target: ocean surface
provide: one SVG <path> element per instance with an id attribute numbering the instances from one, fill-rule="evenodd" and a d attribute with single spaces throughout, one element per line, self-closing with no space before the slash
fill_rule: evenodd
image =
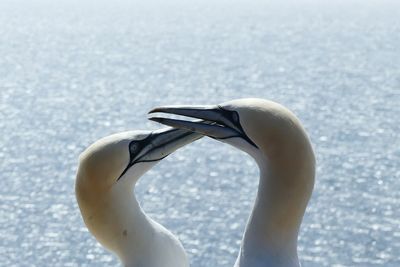
<path id="1" fill-rule="evenodd" d="M 178 104 L 214 104 L 241 97 L 260 97 L 280 102 L 295 112 L 306 127 L 316 152 L 318 168 L 315 188 L 303 222 L 299 239 L 299 255 L 303 266 L 366 267 L 373 266 L 400 267 L 400 1 L 394 1 L 266 1 L 149 1 L 145 3 L 125 1 L 91 1 L 1 0 L 0 5 L 0 266 L 120 266 L 118 259 L 102 248 L 87 230 L 80 216 L 74 193 L 75 175 L 80 152 L 97 139 L 116 132 L 138 129 L 155 129 L 161 126 L 147 120 L 146 112 L 157 105 Z M 238 252 L 241 236 L 254 199 L 258 181 L 258 168 L 249 156 L 227 145 L 204 138 L 172 154 L 141 178 L 136 191 L 144 210 L 178 236 L 189 254 L 192 267 L 232 267 Z"/>

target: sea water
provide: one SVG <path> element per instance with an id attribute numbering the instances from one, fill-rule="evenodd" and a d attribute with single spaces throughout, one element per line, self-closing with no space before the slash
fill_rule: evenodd
<path id="1" fill-rule="evenodd" d="M 0 266 L 120 266 L 119 260 L 100 246 L 84 226 L 75 198 L 74 185 L 79 153 L 97 139 L 116 132 L 138 129 L 156 129 L 162 126 L 147 120 L 147 111 L 159 105 L 178 104 L 215 104 L 241 97 L 260 97 L 280 102 L 296 113 L 309 133 L 317 158 L 317 173 L 315 189 L 304 218 L 299 238 L 299 256 L 303 266 L 375 266 L 400 267 L 400 4 L 395 1 L 210 1 L 151 1 L 146 3 L 123 1 L 20 1 L 2 0 L 0 8 Z M 192 267 L 232 267 L 236 258 L 245 224 L 253 203 L 258 182 L 258 168 L 249 156 L 229 146 L 204 137 L 163 160 L 140 180 L 136 192 L 145 212 L 179 237 L 188 253 Z"/>

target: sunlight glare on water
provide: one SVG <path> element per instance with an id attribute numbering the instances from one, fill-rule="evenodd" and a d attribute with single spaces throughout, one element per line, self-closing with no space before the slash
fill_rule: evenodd
<path id="1" fill-rule="evenodd" d="M 400 5 L 394 1 L 334 1 L 329 4 L 318 4 L 312 1 L 229 2 L 177 2 L 140 4 L 133 2 L 56 1 L 36 0 L 28 3 L 7 0 L 0 2 L 0 266 L 119 266 L 118 260 L 98 244 L 83 224 L 74 196 L 74 182 L 79 152 L 97 139 L 116 132 L 137 129 L 155 129 L 160 126 L 147 120 L 146 112 L 155 106 L 170 104 L 215 104 L 232 99 L 251 96 L 270 99 L 282 103 L 295 112 L 307 128 L 316 151 L 318 166 L 315 190 L 302 225 L 299 244 L 300 259 L 304 266 L 375 266 L 400 267 L 400 119 Z M 245 224 L 255 197 L 258 171 L 252 159 L 243 153 L 210 139 L 202 139 L 168 157 L 144 176 L 136 191 L 145 211 L 180 237 L 188 253 L 193 267 L 233 267 Z"/>

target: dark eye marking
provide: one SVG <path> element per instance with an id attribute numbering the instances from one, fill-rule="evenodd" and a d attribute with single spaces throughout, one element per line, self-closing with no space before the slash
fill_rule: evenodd
<path id="1" fill-rule="evenodd" d="M 147 146 L 150 142 L 151 141 L 152 133 L 150 133 L 147 137 L 141 140 L 134 140 L 130 142 L 129 146 L 130 162 L 141 152 L 143 148 Z"/>
<path id="2" fill-rule="evenodd" d="M 233 129 L 238 131 L 238 135 L 236 136 L 231 136 L 223 138 L 224 139 L 226 139 L 234 137 L 240 137 L 244 139 L 250 144 L 256 148 L 258 148 L 256 144 L 248 137 L 241 125 L 239 115 L 237 111 L 232 111 L 225 109 L 219 105 L 218 104 L 219 111 L 220 109 L 220 114 L 227 120 L 233 123 L 233 125 L 238 129 Z"/>
<path id="3" fill-rule="evenodd" d="M 231 114 L 232 122 L 234 122 L 234 124 L 239 124 L 240 126 L 239 120 L 239 116 L 237 112 L 235 111 L 234 110 Z"/>
<path id="4" fill-rule="evenodd" d="M 129 168 L 135 164 L 135 160 L 134 160 L 137 156 L 143 149 L 145 147 L 150 143 L 152 135 L 152 133 L 150 133 L 147 137 L 141 140 L 134 140 L 129 143 L 129 156 L 130 158 L 128 166 L 125 169 L 122 173 L 117 180 L 118 181 L 129 169 Z"/>
<path id="5" fill-rule="evenodd" d="M 191 134 L 191 132 L 188 132 L 172 139 L 171 139 L 166 143 L 162 143 L 157 145 L 151 144 L 154 137 L 153 132 L 152 132 L 143 139 L 139 140 L 134 140 L 130 142 L 128 146 L 129 150 L 130 159 L 128 165 L 124 170 L 117 180 L 118 182 L 121 178 L 134 164 L 142 162 L 154 162 L 159 161 L 170 155 L 168 154 L 160 158 L 152 159 L 143 159 L 144 156 L 150 151 L 157 149 L 175 141 L 186 136 Z M 149 149 L 142 155 L 138 155 L 147 147 Z M 174 129 L 169 131 L 169 133 L 179 131 L 179 129 Z"/>
<path id="6" fill-rule="evenodd" d="M 129 149 L 130 155 L 134 155 L 141 151 L 141 146 L 139 142 L 140 141 L 132 141 L 129 145 Z"/>
<path id="7" fill-rule="evenodd" d="M 218 106 L 220 114 L 227 120 L 233 123 L 235 127 L 240 128 L 238 129 L 242 130 L 242 128 L 240 124 L 240 121 L 239 116 L 237 111 L 233 111 L 222 108 L 224 107 Z"/>

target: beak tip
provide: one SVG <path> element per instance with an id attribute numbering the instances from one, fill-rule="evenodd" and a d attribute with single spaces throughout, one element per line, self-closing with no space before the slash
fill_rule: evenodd
<path id="1" fill-rule="evenodd" d="M 147 113 L 150 114 L 159 112 L 158 109 L 159 111 L 159 107 L 157 107 L 152 109 Z"/>
<path id="2" fill-rule="evenodd" d="M 174 107 L 172 106 L 159 106 L 161 107 L 156 107 L 152 109 L 148 112 L 148 114 L 157 113 L 173 113 L 173 111 Z"/>
<path id="3" fill-rule="evenodd" d="M 163 118 L 155 117 L 149 117 L 148 119 L 152 121 L 161 123 L 163 120 Z"/>

